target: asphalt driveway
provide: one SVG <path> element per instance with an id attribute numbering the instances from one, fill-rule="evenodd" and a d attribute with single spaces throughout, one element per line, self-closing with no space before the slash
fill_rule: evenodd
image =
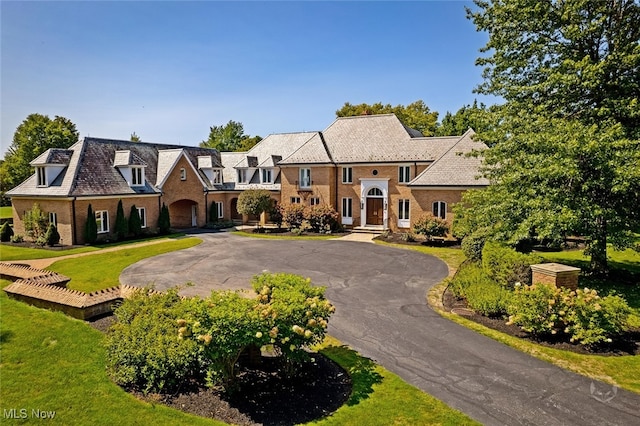
<path id="1" fill-rule="evenodd" d="M 326 295 L 338 309 L 330 321 L 329 333 L 402 377 L 403 379 L 485 424 L 526 425 L 640 425 L 640 396 L 569 372 L 512 349 L 443 318 L 426 305 L 425 293 L 447 275 L 447 266 L 436 258 L 411 251 L 371 244 L 334 240 L 320 241 L 252 239 L 225 233 L 197 235 L 205 241 L 196 247 L 143 260 L 124 270 L 120 278 L 121 283 L 142 286 L 153 283 L 159 291 L 188 281 L 194 284 L 181 292 L 186 295 L 208 295 L 212 289 L 232 289 L 249 288 L 249 280 L 253 275 L 264 271 L 297 273 L 311 278 L 314 284 L 327 286 Z"/>

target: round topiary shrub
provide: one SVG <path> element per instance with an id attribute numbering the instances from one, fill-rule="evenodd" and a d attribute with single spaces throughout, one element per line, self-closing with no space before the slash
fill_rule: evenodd
<path id="1" fill-rule="evenodd" d="M 0 241 L 5 242 L 7 242 L 11 240 L 11 238 L 14 234 L 13 230 L 9 223 L 10 222 L 5 222 L 0 228 Z"/>

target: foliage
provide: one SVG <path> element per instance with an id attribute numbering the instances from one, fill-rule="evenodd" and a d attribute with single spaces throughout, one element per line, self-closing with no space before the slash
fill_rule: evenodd
<path id="1" fill-rule="evenodd" d="M 264 273 L 253 277 L 251 285 L 258 295 L 259 304 L 255 307 L 261 318 L 263 327 L 262 332 L 263 344 L 271 343 L 282 354 L 290 367 L 300 360 L 306 359 L 308 355 L 304 349 L 323 341 L 331 314 L 335 312 L 335 308 L 324 296 L 325 288 L 312 286 L 311 280 L 297 275 L 282 273 L 276 274 Z"/>
<path id="2" fill-rule="evenodd" d="M 531 238 L 559 243 L 568 234 L 588 236 L 592 270 L 601 273 L 607 272 L 606 246 L 609 239 L 616 247 L 627 247 L 630 242 L 630 234 L 640 226 L 640 210 L 637 202 L 640 191 L 640 152 L 637 148 L 640 135 L 640 85 L 637 77 L 640 73 L 640 54 L 638 50 L 640 6 L 636 1 L 604 2 L 548 2 L 536 4 L 519 0 L 508 2 L 490 2 L 478 0 L 474 11 L 467 11 L 479 31 L 488 31 L 489 41 L 482 51 L 488 55 L 476 61 L 484 68 L 484 82 L 477 88 L 480 93 L 499 96 L 507 101 L 503 106 L 493 108 L 490 120 L 499 125 L 477 134 L 491 148 L 484 152 L 486 167 L 484 173 L 493 183 L 484 191 L 469 191 L 463 199 L 471 208 L 466 216 L 475 229 L 488 226 L 493 238 L 512 244 Z"/>
<path id="3" fill-rule="evenodd" d="M 369 105 L 364 103 L 357 105 L 353 105 L 347 102 L 336 112 L 336 117 L 342 117 L 393 113 L 406 126 L 419 131 L 425 136 L 434 136 L 437 125 L 438 112 L 430 112 L 429 108 L 422 100 L 418 100 L 406 106 L 402 105 L 393 106 L 389 104 L 384 105 L 380 102 Z"/>
<path id="4" fill-rule="evenodd" d="M 41 210 L 39 204 L 34 203 L 31 210 L 26 212 L 23 217 L 24 228 L 27 235 L 31 240 L 43 245 L 44 245 L 44 240 L 43 238 L 47 230 L 48 222 L 49 221 L 48 216 L 45 212 Z"/>
<path id="5" fill-rule="evenodd" d="M 24 237 L 23 236 L 19 234 L 14 234 L 10 239 L 11 242 L 14 243 L 21 243 L 24 241 Z M 3 255 L 4 257 L 4 252 Z"/>
<path id="6" fill-rule="evenodd" d="M 336 227 L 338 223 L 339 213 L 332 207 L 325 204 L 318 204 L 316 205 L 307 207 L 305 210 L 305 219 L 308 220 L 311 231 L 318 233 L 331 233 Z"/>
<path id="7" fill-rule="evenodd" d="M 282 212 L 283 222 L 289 230 L 294 229 L 300 229 L 305 218 L 305 206 L 298 204 L 294 203 L 292 204 L 284 204 L 280 206 Z"/>
<path id="8" fill-rule="evenodd" d="M 158 220 L 158 224 L 159 234 L 164 235 L 168 234 L 170 231 L 170 219 L 169 210 L 167 206 L 163 203 L 160 212 Z"/>
<path id="9" fill-rule="evenodd" d="M 7 220 L 0 228 L 0 241 L 3 242 L 7 242 L 11 240 L 11 238 L 14 234 L 13 230 L 8 221 Z"/>
<path id="10" fill-rule="evenodd" d="M 480 230 L 464 237 L 461 244 L 461 249 L 465 256 L 469 259 L 473 261 L 480 261 L 482 258 L 482 254 L 484 246 L 487 240 L 487 236 Z"/>
<path id="11" fill-rule="evenodd" d="M 557 288 L 553 285 L 543 284 L 537 284 L 529 286 L 516 285 L 515 291 L 508 307 L 509 322 L 518 325 L 524 330 L 531 333 L 541 335 L 552 335 L 560 333 L 566 334 L 571 342 L 575 342 L 585 345 L 591 345 L 606 342 L 611 342 L 615 336 L 628 328 L 631 310 L 625 300 L 619 296 L 612 295 L 600 297 L 596 291 L 586 288 L 573 291 L 566 288 Z"/>
<path id="12" fill-rule="evenodd" d="M 12 143 L 9 147 L 0 166 L 0 191 L 4 193 L 27 179 L 32 173 L 30 162 L 50 148 L 67 148 L 78 141 L 79 134 L 74 123 L 64 117 L 55 116 L 53 120 L 46 115 L 36 114 L 30 114 L 17 128 L 14 134 Z"/>
<path id="13" fill-rule="evenodd" d="M 447 112 L 441 122 L 437 127 L 435 136 L 461 136 L 470 128 L 477 132 L 482 132 L 490 129 L 490 123 L 487 119 L 487 107 L 481 102 L 479 107 L 475 99 L 473 105 L 466 105 L 462 107 L 454 114 Z"/>
<path id="14" fill-rule="evenodd" d="M 49 223 L 46 233 L 44 237 L 45 243 L 49 246 L 54 246 L 60 242 L 60 235 L 56 227 L 53 223 Z"/>
<path id="15" fill-rule="evenodd" d="M 483 315 L 490 316 L 499 316 L 507 313 L 507 307 L 511 297 L 511 291 L 496 283 L 489 278 L 478 263 L 466 261 L 458 270 L 456 274 L 449 282 L 449 289 L 456 297 L 465 298 L 470 308 Z"/>
<path id="16" fill-rule="evenodd" d="M 212 223 L 217 223 L 219 218 L 218 217 L 218 211 L 217 204 L 214 200 L 212 202 L 209 209 L 209 222 Z"/>
<path id="17" fill-rule="evenodd" d="M 124 301 L 114 312 L 118 320 L 110 329 L 107 335 L 107 371 L 114 381 L 120 385 L 145 392 L 172 392 L 178 390 L 181 384 L 198 373 L 198 346 L 194 341 L 175 339 L 179 328 L 177 320 L 184 315 L 188 303 L 182 300 L 175 289 L 160 293 L 154 293 L 146 289 L 140 289 Z"/>
<path id="18" fill-rule="evenodd" d="M 267 212 L 271 209 L 273 201 L 272 201 L 270 192 L 266 190 L 259 190 L 251 189 L 243 191 L 239 196 L 237 203 L 237 211 L 242 214 L 253 215 L 260 216 L 263 212 Z"/>
<path id="19" fill-rule="evenodd" d="M 134 237 L 138 237 L 142 232 L 142 225 L 140 216 L 137 208 L 134 204 L 131 207 L 128 224 L 129 233 L 131 233 Z"/>
<path id="20" fill-rule="evenodd" d="M 429 212 L 420 217 L 414 222 L 413 229 L 413 233 L 425 235 L 429 240 L 433 237 L 445 237 L 449 230 L 448 223 L 444 220 L 435 216 Z"/>
<path id="21" fill-rule="evenodd" d="M 258 136 L 252 137 L 244 134 L 244 128 L 242 123 L 231 120 L 224 126 L 214 126 L 210 127 L 210 133 L 208 139 L 200 143 L 200 147 L 214 148 L 220 151 L 245 151 L 249 149 L 259 142 L 262 138 Z"/>
<path id="22" fill-rule="evenodd" d="M 97 240 L 97 224 L 94 212 L 90 203 L 88 206 L 87 218 L 84 230 L 85 242 L 89 244 L 94 244 Z"/>
<path id="23" fill-rule="evenodd" d="M 115 231 L 117 240 L 121 240 L 125 239 L 129 231 L 129 226 L 124 214 L 122 200 L 119 200 L 117 207 L 116 219 L 115 224 Z"/>
<path id="24" fill-rule="evenodd" d="M 218 230 L 223 229 L 232 228 L 236 225 L 235 224 L 232 220 L 226 220 L 224 221 L 220 221 L 213 223 L 210 222 L 205 225 L 205 228 L 208 229 Z"/>
<path id="25" fill-rule="evenodd" d="M 140 137 L 135 133 L 137 132 L 132 132 L 130 136 L 130 141 L 133 142 L 140 142 L 142 141 Z"/>
<path id="26" fill-rule="evenodd" d="M 520 253 L 511 248 L 495 242 L 487 242 L 484 246 L 482 252 L 482 267 L 487 276 L 495 282 L 504 287 L 511 287 L 517 282 L 524 284 L 531 284 L 531 270 L 530 265 L 541 263 L 543 259 L 539 256 Z"/>
<path id="27" fill-rule="evenodd" d="M 284 220 L 283 215 L 283 211 L 282 206 L 278 204 L 274 201 L 272 204 L 271 208 L 268 212 L 270 220 L 274 223 L 275 223 L 278 229 L 281 229 Z"/>
<path id="28" fill-rule="evenodd" d="M 410 232 L 400 233 L 400 240 L 404 242 L 415 242 L 416 240 L 415 235 L 412 233 Z"/>

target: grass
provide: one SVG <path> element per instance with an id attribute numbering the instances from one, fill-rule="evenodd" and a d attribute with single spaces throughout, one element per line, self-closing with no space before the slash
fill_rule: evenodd
<path id="1" fill-rule="evenodd" d="M 303 234 L 299 236 L 283 235 L 279 235 L 278 233 L 270 234 L 263 234 L 241 231 L 233 231 L 234 234 L 239 236 L 257 238 L 269 239 L 288 240 L 326 240 L 338 238 L 338 236 L 330 234 L 326 235 L 307 235 Z"/>
<path id="2" fill-rule="evenodd" d="M 10 206 L 1 206 L 0 209 L 0 219 L 9 219 L 13 217 L 12 214 L 12 207 Z"/>
<path id="3" fill-rule="evenodd" d="M 184 237 L 184 233 L 170 234 L 172 235 L 157 236 L 131 241 L 132 240 L 105 244 L 98 244 L 90 246 L 78 247 L 66 249 L 62 248 L 47 249 L 43 248 L 33 248 L 16 246 L 9 244 L 4 244 L 0 245 L 0 261 L 9 261 L 30 260 L 60 257 L 75 254 L 97 251 L 102 249 L 109 248 L 136 243 L 146 242 L 156 240 L 170 238 L 174 239 Z"/>
<path id="4" fill-rule="evenodd" d="M 143 259 L 161 254 L 192 247 L 203 241 L 193 237 L 138 247 L 125 248 L 111 252 L 93 255 L 89 257 L 62 259 L 52 264 L 47 269 L 72 278 L 67 288 L 86 292 L 91 292 L 119 285 L 119 275 L 124 268 Z"/>
<path id="5" fill-rule="evenodd" d="M 0 292 L 0 310 L 3 316 L 0 326 L 0 371 L 2 375 L 2 401 L 0 409 L 27 409 L 30 416 L 32 408 L 55 412 L 55 423 L 70 425 L 152 424 L 157 425 L 222 425 L 223 423 L 197 417 L 157 404 L 146 403 L 135 398 L 110 381 L 105 372 L 106 354 L 101 334 L 81 321 L 70 318 L 62 314 L 32 307 L 8 298 L 4 292 Z M 463 414 L 448 407 L 443 403 L 404 382 L 398 377 L 334 340 L 328 340 L 321 352 L 338 363 L 351 374 L 354 384 L 353 392 L 347 403 L 332 415 L 311 424 L 318 425 L 356 425 L 477 424 Z M 39 419 L 29 418 L 25 422 L 39 422 Z M 10 283 L 3 279 L 2 287 Z"/>

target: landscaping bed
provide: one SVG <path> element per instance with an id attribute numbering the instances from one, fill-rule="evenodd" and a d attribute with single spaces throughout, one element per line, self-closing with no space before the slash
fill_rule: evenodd
<path id="1" fill-rule="evenodd" d="M 540 338 L 524 331 L 519 326 L 512 324 L 507 324 L 507 319 L 502 317 L 490 317 L 479 314 L 468 308 L 466 300 L 458 298 L 448 289 L 444 291 L 442 303 L 446 311 L 453 311 L 470 320 L 495 330 L 517 338 L 525 339 L 544 346 L 556 349 L 565 350 L 581 354 L 612 356 L 635 355 L 640 355 L 640 329 L 628 331 L 609 344 L 603 344 L 596 346 L 586 346 L 578 344 L 574 344 L 561 340 L 562 336 L 552 340 L 553 335 L 545 339 Z"/>

